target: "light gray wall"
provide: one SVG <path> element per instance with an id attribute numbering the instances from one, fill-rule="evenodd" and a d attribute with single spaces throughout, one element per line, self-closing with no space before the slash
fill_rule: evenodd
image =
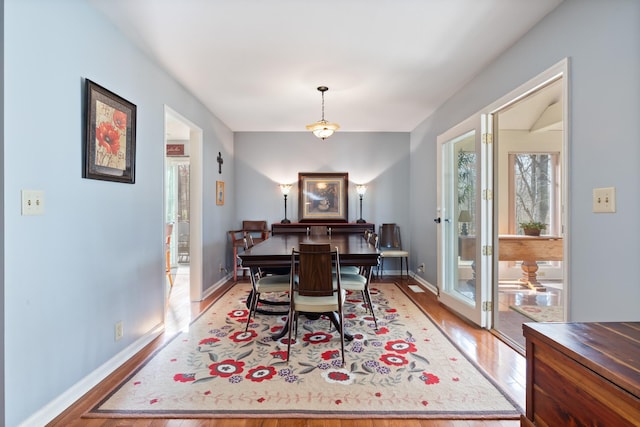
<path id="1" fill-rule="evenodd" d="M 436 284 L 436 226 L 425 225 L 425 218 L 435 217 L 436 201 L 436 140 L 437 136 L 560 61 L 567 56 L 570 60 L 570 115 L 567 128 L 570 136 L 569 159 L 569 205 L 568 210 L 571 299 L 569 309 L 570 321 L 591 321 L 640 320 L 640 287 L 633 269 L 640 258 L 639 186 L 640 182 L 640 78 L 640 3 L 636 0 L 565 0 L 560 6 L 421 124 L 411 135 L 411 212 L 417 214 L 411 218 L 412 238 L 412 260 L 426 260 L 426 279 Z M 592 188 L 616 186 L 617 196 L 617 213 L 610 215 L 592 213 Z"/>
<path id="2" fill-rule="evenodd" d="M 5 417 L 5 382 L 5 322 L 4 309 L 0 308 L 2 315 L 0 318 L 0 425 L 4 425 L 3 421 Z M 1 99 L 4 99 L 4 56 L 5 51 L 4 34 L 4 0 L 0 0 L 0 39 L 1 45 L 0 49 L 1 55 L 0 62 L 1 66 L 0 71 L 0 89 Z M 5 245 L 0 246 L 0 307 L 4 307 L 5 303 L 4 281 L 5 271 L 5 262 L 4 257 Z M 4 101 L 0 107 L 0 128 L 2 137 L 0 137 L 0 165 L 4 164 Z M 5 241 L 4 224 L 4 208 L 5 204 L 4 199 L 4 184 L 0 188 L 0 224 L 3 224 L 0 228 L 0 237 L 3 243 Z M 0 170 L 4 170 L 1 165 Z M 2 182 L 5 182 L 3 177 Z"/>
<path id="3" fill-rule="evenodd" d="M 323 142 L 308 132 L 235 132 L 235 187 L 230 189 L 235 198 L 236 212 L 236 228 L 240 228 L 242 219 L 268 220 L 269 225 L 284 219 L 284 199 L 279 187 L 281 183 L 294 184 L 287 200 L 287 218 L 294 222 L 298 220 L 298 172 L 347 172 L 350 180 L 348 218 L 351 223 L 360 217 L 359 198 L 355 190 L 355 184 L 367 184 L 367 191 L 363 199 L 362 218 L 377 225 L 386 222 L 394 222 L 407 229 L 406 233 L 402 232 L 403 242 L 409 245 L 409 133 L 360 133 L 338 132 Z"/>
<path id="4" fill-rule="evenodd" d="M 5 0 L 4 11 L 4 106 L 4 156 L 3 160 L 4 222 L 4 372 L 5 376 L 4 423 L 14 427 L 163 322 L 165 278 L 163 192 L 164 160 L 164 104 L 168 105 L 204 130 L 204 193 L 214 195 L 214 180 L 219 179 L 215 158 L 220 150 L 225 158 L 232 158 L 233 134 L 153 62 L 148 60 L 93 8 L 79 0 Z M 87 77 L 137 105 L 137 144 L 136 181 L 134 185 L 82 179 L 83 80 Z M 232 206 L 216 207 L 213 195 L 204 202 L 204 258 L 213 262 L 204 266 L 204 286 L 210 286 L 221 277 L 216 266 L 226 258 L 226 231 L 231 225 Z M 20 216 L 20 189 L 44 190 L 46 213 L 42 216 Z M 114 323 L 124 321 L 124 339 L 114 342 Z M 222 179 L 233 177 L 233 161 L 226 163 Z"/>

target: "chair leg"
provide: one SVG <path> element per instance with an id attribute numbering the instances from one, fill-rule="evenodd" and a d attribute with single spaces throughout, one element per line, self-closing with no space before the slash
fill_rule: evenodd
<path id="1" fill-rule="evenodd" d="M 249 298 L 250 296 L 251 300 L 249 306 L 249 313 L 245 329 L 245 332 L 247 332 L 252 316 L 255 316 L 259 299 L 259 293 L 255 292 L 251 292 Z"/>
<path id="2" fill-rule="evenodd" d="M 375 330 L 378 330 L 377 320 L 375 314 L 372 300 L 370 294 L 368 284 L 363 293 L 364 296 L 365 294 L 365 300 L 366 302 L 369 306 L 372 316 L 374 320 Z"/>
<path id="3" fill-rule="evenodd" d="M 344 341 L 344 322 L 343 313 L 341 309 L 339 311 L 339 329 L 340 339 L 341 349 L 342 365 L 340 366 L 344 367 L 345 366 L 345 362 Z"/>
<path id="4" fill-rule="evenodd" d="M 290 351 L 292 335 L 292 330 L 294 327 L 294 313 L 292 309 L 290 309 L 289 314 L 288 320 L 287 320 L 289 324 L 288 326 L 288 330 L 287 351 L 287 359 L 285 360 L 289 361 L 290 355 Z M 295 327 L 297 328 L 297 324 Z"/>

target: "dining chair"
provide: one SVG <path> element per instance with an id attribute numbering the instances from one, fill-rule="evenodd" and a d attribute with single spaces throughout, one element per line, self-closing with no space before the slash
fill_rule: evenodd
<path id="1" fill-rule="evenodd" d="M 298 250 L 292 248 L 291 261 L 290 291 L 290 305 L 288 323 L 287 360 L 289 360 L 293 329 L 297 337 L 298 313 L 317 313 L 327 315 L 338 331 L 340 338 L 340 344 L 343 367 L 345 363 L 344 350 L 344 330 L 343 307 L 346 293 L 341 284 L 339 251 L 337 247 L 332 251 L 329 243 L 325 244 L 300 244 Z M 336 274 L 332 273 L 333 268 L 337 269 Z"/>
<path id="2" fill-rule="evenodd" d="M 246 242 L 245 233 L 243 230 L 229 230 L 228 233 L 230 237 L 233 251 L 233 263 L 234 261 L 233 271 L 234 281 L 237 281 L 237 276 L 238 270 L 243 270 L 243 277 L 248 269 L 241 266 L 241 260 L 238 256 L 239 251 L 244 250 L 246 246 Z"/>
<path id="3" fill-rule="evenodd" d="M 308 226 L 307 229 L 307 235 L 310 236 L 323 236 L 328 235 L 328 230 L 327 226 L 321 225 L 323 226 L 319 226 L 315 225 L 317 226 Z"/>
<path id="4" fill-rule="evenodd" d="M 250 273 L 252 288 L 247 301 L 249 312 L 245 332 L 248 331 L 251 320 L 255 315 L 259 304 L 264 303 L 276 306 L 289 305 L 289 297 L 285 300 L 270 300 L 266 301 L 262 299 L 262 295 L 270 293 L 275 294 L 281 294 L 290 292 L 290 274 L 272 274 L 266 275 L 260 270 Z"/>
<path id="5" fill-rule="evenodd" d="M 405 261 L 407 276 L 409 276 L 408 265 L 409 252 L 402 248 L 400 237 L 400 228 L 394 223 L 385 223 L 380 226 L 379 240 L 380 258 L 381 262 L 380 269 L 384 275 L 384 260 L 390 258 L 400 258 L 400 274 L 402 278 L 403 261 Z"/>
<path id="6" fill-rule="evenodd" d="M 370 280 L 372 275 L 373 267 L 367 266 L 368 267 L 363 267 L 361 272 L 355 274 L 353 273 L 341 273 L 340 276 L 342 289 L 352 292 L 360 292 L 363 298 L 363 301 L 370 312 L 374 320 L 375 330 L 378 330 L 377 319 L 375 315 L 374 308 L 369 289 Z"/>
<path id="7" fill-rule="evenodd" d="M 264 240 L 266 240 L 269 236 L 269 232 L 267 226 L 267 221 L 263 220 L 242 220 L 242 231 L 246 234 L 250 234 L 254 240 L 256 244 Z"/>

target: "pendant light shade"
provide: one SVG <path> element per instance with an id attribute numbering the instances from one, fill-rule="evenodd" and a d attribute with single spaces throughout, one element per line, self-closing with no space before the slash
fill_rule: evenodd
<path id="1" fill-rule="evenodd" d="M 324 86 L 321 86 L 316 89 L 321 92 L 322 96 L 322 119 L 312 124 L 306 126 L 307 130 L 309 130 L 313 132 L 315 136 L 323 140 L 331 136 L 340 126 L 336 123 L 331 123 L 325 120 L 324 115 L 324 92 L 328 91 L 328 87 Z"/>

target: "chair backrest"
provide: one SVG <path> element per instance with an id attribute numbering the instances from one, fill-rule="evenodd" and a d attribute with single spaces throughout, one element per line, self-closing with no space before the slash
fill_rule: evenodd
<path id="1" fill-rule="evenodd" d="M 331 250 L 330 244 L 300 244 L 300 250 L 292 249 L 292 271 L 297 271 L 298 283 L 298 294 L 305 296 L 331 296 L 335 291 L 333 287 L 334 279 L 333 267 L 337 268 L 337 274 L 339 277 L 339 257 L 338 248 Z"/>
<path id="2" fill-rule="evenodd" d="M 378 234 L 373 232 L 371 232 L 368 237 L 367 241 L 370 245 L 371 244 L 376 248 L 378 248 L 379 241 Z"/>
<path id="3" fill-rule="evenodd" d="M 307 228 L 307 234 L 313 236 L 321 236 L 326 235 L 328 234 L 328 230 L 327 226 L 310 226 L 308 227 Z"/>
<path id="4" fill-rule="evenodd" d="M 245 232 L 244 234 L 245 244 L 245 249 L 248 249 L 254 246 L 254 241 L 253 237 L 249 232 Z"/>
<path id="5" fill-rule="evenodd" d="M 253 237 L 260 241 L 267 239 L 268 235 L 267 221 L 261 220 L 242 220 L 242 230 L 246 233 L 251 233 L 252 235 L 259 234 L 259 237 L 255 236 Z"/>
<path id="6" fill-rule="evenodd" d="M 229 230 L 228 233 L 230 237 L 232 244 L 232 246 L 237 247 L 244 247 L 245 245 L 245 236 L 243 231 L 241 230 Z"/>
<path id="7" fill-rule="evenodd" d="M 398 226 L 394 223 L 385 223 L 380 226 L 379 241 L 379 248 L 388 248 L 401 249 L 400 231 Z"/>

